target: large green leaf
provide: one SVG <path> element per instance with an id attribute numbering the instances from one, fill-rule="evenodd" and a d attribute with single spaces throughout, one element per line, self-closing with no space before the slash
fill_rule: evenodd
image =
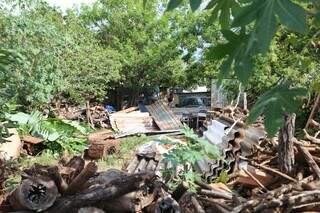
<path id="1" fill-rule="evenodd" d="M 210 21 L 214 21 L 218 16 L 219 18 L 219 22 L 221 26 L 223 29 L 227 29 L 230 25 L 230 23 L 232 18 L 233 12 L 234 11 L 239 7 L 239 5 L 238 1 L 234 0 L 211 0 L 208 4 L 206 8 L 207 9 L 212 9 L 212 14 L 210 20 Z"/>
<path id="2" fill-rule="evenodd" d="M 194 11 L 198 9 L 200 6 L 202 2 L 202 0 L 189 0 L 191 9 Z"/>
<path id="3" fill-rule="evenodd" d="M 273 38 L 275 35 L 277 28 L 277 22 L 274 11 L 275 1 L 273 0 L 268 0 L 270 1 L 266 1 L 264 8 L 261 10 L 260 15 L 257 21 L 256 28 L 256 33 L 259 45 L 259 48 L 260 52 L 265 53 L 269 48 L 270 43 Z"/>
<path id="4" fill-rule="evenodd" d="M 258 15 L 260 9 L 264 7 L 266 1 L 262 3 L 258 0 L 255 0 L 253 3 L 238 10 L 238 11 L 235 15 L 235 17 L 232 24 L 233 27 L 242 26 L 244 26 L 252 22 L 257 19 Z"/>
<path id="5" fill-rule="evenodd" d="M 302 33 L 306 32 L 307 28 L 306 12 L 303 8 L 289 0 L 276 0 L 275 11 L 276 13 L 279 17 L 281 24 L 285 25 L 289 29 L 293 31 Z"/>
<path id="6" fill-rule="evenodd" d="M 227 55 L 228 57 L 222 64 L 220 68 L 221 70 L 219 76 L 219 83 L 224 78 L 228 76 L 234 63 L 235 73 L 239 79 L 243 84 L 247 84 L 248 80 L 252 73 L 253 64 L 252 63 L 251 55 L 255 48 L 254 41 L 250 35 L 246 35 L 244 31 L 241 31 L 238 35 L 230 30 L 223 30 L 223 35 L 228 41 L 228 43 L 216 45 L 215 47 L 210 48 L 209 53 L 208 51 L 207 57 L 213 59 L 220 59 L 225 58 Z"/>
<path id="7" fill-rule="evenodd" d="M 246 122 L 248 125 L 253 123 L 262 113 L 265 117 L 264 123 L 267 131 L 271 136 L 275 134 L 283 122 L 282 118 L 283 118 L 284 113 L 293 113 L 298 109 L 300 101 L 298 97 L 306 95 L 306 90 L 302 88 L 291 88 L 286 84 L 280 84 L 268 91 L 260 97 L 254 106 L 251 110 Z"/>
<path id="8" fill-rule="evenodd" d="M 170 0 L 167 6 L 167 11 L 173 10 L 174 9 L 178 7 L 183 1 L 184 0 Z"/>

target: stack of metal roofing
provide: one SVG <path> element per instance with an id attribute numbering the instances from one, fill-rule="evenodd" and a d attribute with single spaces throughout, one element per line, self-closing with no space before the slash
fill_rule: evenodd
<path id="1" fill-rule="evenodd" d="M 203 137 L 213 144 L 218 146 L 221 151 L 221 158 L 216 160 L 205 158 L 197 162 L 195 166 L 198 171 L 202 173 L 204 178 L 208 181 L 213 181 L 219 176 L 222 171 L 226 171 L 228 173 L 232 173 L 237 164 L 239 156 L 241 152 L 245 155 L 250 154 L 254 144 L 258 144 L 261 139 L 265 137 L 265 133 L 263 129 L 251 127 L 249 129 L 245 129 L 237 125 L 232 125 L 235 124 L 228 119 L 220 118 L 212 121 L 211 125 L 209 125 L 207 131 L 204 132 Z"/>

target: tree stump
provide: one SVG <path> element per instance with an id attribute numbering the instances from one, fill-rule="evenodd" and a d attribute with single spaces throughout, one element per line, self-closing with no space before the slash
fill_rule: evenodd
<path id="1" fill-rule="evenodd" d="M 293 142 L 295 127 L 295 114 L 290 115 L 286 114 L 285 113 L 283 127 L 280 129 L 278 137 L 278 157 L 279 167 L 280 171 L 284 173 L 289 175 L 293 173 L 295 159 L 294 158 L 294 142 Z"/>

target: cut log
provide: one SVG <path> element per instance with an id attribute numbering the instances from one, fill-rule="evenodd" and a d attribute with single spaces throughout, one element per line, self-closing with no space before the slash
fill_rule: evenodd
<path id="1" fill-rule="evenodd" d="M 156 203 L 154 212 L 157 213 L 169 212 L 172 213 L 179 213 L 181 212 L 180 207 L 177 201 L 176 201 L 172 198 L 168 196 L 161 198 L 158 199 Z"/>
<path id="2" fill-rule="evenodd" d="M 104 157 L 107 155 L 109 155 L 119 153 L 120 149 L 120 141 L 115 139 L 107 139 L 102 141 L 91 143 L 90 145 L 86 156 L 92 159 L 99 159 Z"/>
<path id="3" fill-rule="evenodd" d="M 282 128 L 280 129 L 278 137 L 278 156 L 279 170 L 284 173 L 289 175 L 293 174 L 294 164 L 295 160 L 294 155 L 294 146 L 293 142 L 295 127 L 295 113 L 290 116 L 286 114 L 284 117 L 284 124 Z"/>
<path id="4" fill-rule="evenodd" d="M 48 173 L 50 177 L 55 183 L 57 187 L 60 194 L 62 194 L 67 190 L 68 186 L 68 185 L 62 177 L 57 166 L 53 166 L 48 168 Z"/>
<path id="5" fill-rule="evenodd" d="M 75 177 L 79 175 L 82 170 L 83 170 L 85 165 L 85 161 L 79 156 L 75 156 L 67 163 L 63 165 L 65 168 L 63 172 L 61 171 L 62 176 L 66 181 L 67 183 L 71 183 L 71 182 Z"/>
<path id="6" fill-rule="evenodd" d="M 72 196 L 66 196 L 57 201 L 54 206 L 48 210 L 48 213 L 55 213 L 57 212 L 62 213 L 69 212 L 76 208 L 77 209 L 86 206 L 91 206 L 97 203 L 113 200 L 133 191 L 136 191 L 146 183 L 153 179 L 154 179 L 154 175 L 148 173 L 144 173 L 140 174 L 135 174 L 125 177 L 111 181 L 108 185 L 95 185 L 89 188 L 84 190 L 80 193 Z"/>
<path id="7" fill-rule="evenodd" d="M 24 179 L 21 183 L 12 194 L 9 199 L 10 203 L 15 210 L 45 210 L 52 206 L 56 199 L 58 195 L 58 190 L 53 180 L 47 180 L 39 178 L 31 178 L 29 179 Z"/>
<path id="8" fill-rule="evenodd" d="M 104 129 L 97 131 L 89 134 L 88 138 L 88 142 L 89 144 L 103 141 L 105 140 L 114 138 L 113 133 L 113 131 L 109 129 Z"/>
<path id="9" fill-rule="evenodd" d="M 87 165 L 81 172 L 70 184 L 68 188 L 65 193 L 65 194 L 70 195 L 74 194 L 79 191 L 81 191 L 84 185 L 97 171 L 97 164 L 94 162 L 89 162 Z"/>

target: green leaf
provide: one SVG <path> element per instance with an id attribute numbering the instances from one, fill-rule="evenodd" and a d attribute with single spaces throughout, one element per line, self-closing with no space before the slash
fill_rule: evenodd
<path id="1" fill-rule="evenodd" d="M 196 11 L 198 9 L 202 2 L 202 0 L 189 0 L 190 6 L 192 10 L 192 11 Z"/>
<path id="2" fill-rule="evenodd" d="M 232 26 L 235 27 L 240 26 L 244 26 L 252 22 L 258 17 L 258 13 L 260 9 L 264 6 L 266 1 L 262 3 L 258 0 L 255 0 L 251 5 L 240 8 L 238 12 L 235 15 L 234 22 L 233 20 Z"/>
<path id="3" fill-rule="evenodd" d="M 269 135 L 273 136 L 277 131 L 282 124 L 282 120 L 284 113 L 294 113 L 298 109 L 300 101 L 299 101 L 298 97 L 306 95 L 306 89 L 302 88 L 291 88 L 286 84 L 280 84 L 268 91 L 260 97 L 254 106 L 251 110 L 249 116 L 246 121 L 247 125 L 251 124 L 263 113 L 265 117 L 265 126 L 267 131 Z"/>
<path id="4" fill-rule="evenodd" d="M 317 12 L 317 13 L 314 18 L 314 23 L 318 28 L 320 25 L 320 12 Z"/>
<path id="5" fill-rule="evenodd" d="M 170 11 L 178 7 L 183 1 L 184 0 L 170 0 L 167 6 L 167 11 Z"/>
<path id="6" fill-rule="evenodd" d="M 223 59 L 225 56 L 231 54 L 235 46 L 231 43 L 226 43 L 228 44 L 221 44 L 210 48 L 207 54 L 207 57 L 208 59 L 217 60 Z"/>
<path id="7" fill-rule="evenodd" d="M 223 5 L 222 3 L 220 14 L 219 21 L 222 28 L 223 29 L 227 29 L 230 25 L 231 9 L 230 5 L 230 1 L 224 1 Z"/>
<path id="8" fill-rule="evenodd" d="M 274 0 L 269 0 L 271 1 L 265 1 L 267 2 L 260 15 L 256 25 L 256 33 L 257 37 L 259 46 L 258 46 L 261 53 L 265 53 L 269 48 L 271 42 L 277 30 L 277 22 L 274 11 Z"/>
<path id="9" fill-rule="evenodd" d="M 220 68 L 220 71 L 218 77 L 218 84 L 220 85 L 222 81 L 222 79 L 223 79 L 227 78 L 232 66 L 233 60 L 233 59 L 234 58 L 230 57 L 226 59 L 222 64 Z"/>
<path id="10" fill-rule="evenodd" d="M 237 76 L 241 83 L 242 83 L 245 85 L 246 85 L 249 79 L 253 72 L 253 65 L 252 61 L 250 57 L 246 57 L 242 58 L 241 56 L 241 58 L 236 60 L 235 67 L 235 72 Z M 240 53 L 239 55 L 241 55 Z"/>
<path id="11" fill-rule="evenodd" d="M 239 7 L 239 5 L 238 1 L 234 0 L 213 0 L 211 1 L 210 1 L 206 8 L 207 9 L 213 9 L 211 17 L 209 19 L 212 23 L 218 16 L 219 18 L 219 22 L 221 26 L 223 29 L 227 29 L 230 25 L 232 14 L 233 16 L 232 12 L 236 10 L 234 9 Z"/>
<path id="12" fill-rule="evenodd" d="M 296 32 L 303 33 L 307 31 L 307 26 L 306 13 L 304 9 L 298 5 L 289 0 L 276 0 L 275 11 L 276 13 L 279 17 L 281 24 L 285 25 L 289 29 Z"/>
<path id="13" fill-rule="evenodd" d="M 215 6 L 218 2 L 218 0 L 211 0 L 207 5 L 205 9 L 208 10 L 214 8 Z"/>
<path id="14" fill-rule="evenodd" d="M 57 132 L 52 132 L 54 133 L 50 133 L 47 138 L 47 140 L 52 142 L 57 140 L 61 135 Z"/>
<path id="15" fill-rule="evenodd" d="M 28 114 L 20 112 L 16 113 L 18 114 L 7 115 L 7 119 L 11 121 L 16 122 L 19 124 L 27 124 L 31 116 Z"/>

